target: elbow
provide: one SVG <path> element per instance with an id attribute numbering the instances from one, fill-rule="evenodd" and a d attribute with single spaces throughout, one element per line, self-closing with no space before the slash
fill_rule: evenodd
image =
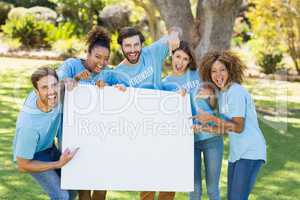
<path id="1" fill-rule="evenodd" d="M 27 162 L 25 162 L 22 160 L 18 158 L 17 159 L 17 163 L 18 171 L 23 173 L 28 172 L 29 172 L 28 170 L 28 166 L 27 168 L 28 165 Z"/>
<path id="2" fill-rule="evenodd" d="M 19 164 L 18 165 L 18 171 L 22 173 L 24 173 L 28 172 L 25 167 Z"/>

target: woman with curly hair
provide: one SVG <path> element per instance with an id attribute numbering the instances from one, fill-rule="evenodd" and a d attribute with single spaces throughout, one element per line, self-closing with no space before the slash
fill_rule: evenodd
<path id="1" fill-rule="evenodd" d="M 249 93 L 241 84 L 243 80 L 245 67 L 244 63 L 233 53 L 229 51 L 217 51 L 207 53 L 200 62 L 201 76 L 204 81 L 211 82 L 219 89 L 218 100 L 218 106 L 220 118 L 201 111 L 195 118 L 199 120 L 202 125 L 196 125 L 193 129 L 229 136 L 229 145 L 230 147 L 228 163 L 228 200 L 247 200 L 250 193 L 255 183 L 257 175 L 262 165 L 266 160 L 266 145 L 264 137 L 259 127 L 254 103 Z"/>
<path id="2" fill-rule="evenodd" d="M 59 79 L 69 83 L 69 87 L 75 87 L 76 82 L 80 81 L 82 83 L 91 84 L 95 84 L 100 87 L 103 87 L 106 83 L 110 84 L 111 76 L 111 70 L 106 67 L 108 63 L 110 52 L 110 44 L 111 40 L 109 35 L 107 31 L 103 28 L 98 26 L 94 26 L 88 34 L 86 39 L 87 47 L 87 55 L 85 59 L 75 58 L 70 58 L 63 62 L 63 63 L 57 71 Z M 104 200 L 106 196 L 106 191 L 93 191 L 93 193 L 89 190 L 80 190 L 79 193 L 79 200 Z"/>
<path id="3" fill-rule="evenodd" d="M 75 81 L 81 81 L 81 83 L 94 84 L 98 86 L 104 86 L 104 83 L 113 84 L 109 81 L 113 81 L 111 78 L 111 70 L 107 67 L 110 54 L 110 46 L 111 40 L 109 35 L 106 29 L 98 26 L 94 26 L 89 32 L 86 39 L 87 49 L 87 54 L 86 59 L 74 58 L 70 58 L 63 62 L 63 63 L 57 71 L 58 76 L 60 80 L 71 81 L 75 84 Z"/>

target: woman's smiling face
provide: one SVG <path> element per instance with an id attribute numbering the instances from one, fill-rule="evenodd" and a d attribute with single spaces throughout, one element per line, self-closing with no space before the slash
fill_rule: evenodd
<path id="1" fill-rule="evenodd" d="M 226 87 L 229 79 L 229 74 L 227 69 L 225 65 L 221 62 L 217 60 L 212 66 L 211 71 L 211 79 L 216 86 L 222 90 L 223 89 Z"/>
<path id="2" fill-rule="evenodd" d="M 176 50 L 172 56 L 172 64 L 173 72 L 176 74 L 183 74 L 186 70 L 187 69 L 190 62 L 190 56 L 182 50 Z"/>

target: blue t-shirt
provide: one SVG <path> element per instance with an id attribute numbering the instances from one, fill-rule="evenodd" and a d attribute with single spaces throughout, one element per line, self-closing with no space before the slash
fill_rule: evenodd
<path id="1" fill-rule="evenodd" d="M 263 135 L 259 127 L 255 106 L 255 105 L 250 95 L 246 89 L 239 84 L 233 83 L 227 90 L 220 92 L 218 99 L 219 109 L 221 116 L 224 120 L 230 120 L 234 117 L 240 117 L 244 118 L 244 128 L 241 133 L 229 132 L 230 147 L 229 156 L 229 162 L 234 162 L 240 159 L 262 160 L 266 161 L 266 143 Z"/>
<path id="2" fill-rule="evenodd" d="M 191 100 L 192 115 L 196 115 L 197 114 L 197 110 L 200 109 L 211 114 L 215 114 L 211 108 L 206 101 L 206 100 L 196 98 L 198 90 L 201 88 L 202 81 L 199 75 L 199 71 L 197 70 L 187 70 L 187 72 L 182 75 L 178 76 L 170 75 L 165 78 L 162 83 L 162 88 L 163 90 L 172 91 L 177 91 L 181 89 L 185 89 L 190 95 Z M 201 140 L 205 140 L 216 136 L 210 133 L 202 132 L 194 135 L 194 141 L 196 142 Z M 198 124 L 198 123 L 195 119 L 193 122 L 194 124 Z"/>
<path id="3" fill-rule="evenodd" d="M 70 58 L 63 62 L 63 64 L 58 68 L 57 73 L 60 81 L 66 78 L 70 78 L 72 79 L 78 74 L 86 70 L 85 66 L 83 64 L 81 59 L 74 58 Z M 98 80 L 102 80 L 107 83 L 107 84 L 112 85 L 116 84 L 117 82 L 112 73 L 112 70 L 108 67 L 106 67 L 98 73 L 93 73 L 93 71 L 90 75 L 90 78 L 87 80 L 80 80 L 79 83 L 82 84 L 91 84 L 95 85 L 96 81 Z"/>
<path id="4" fill-rule="evenodd" d="M 164 36 L 163 38 L 146 47 L 142 48 L 140 57 L 138 63 L 134 65 L 119 64 L 114 71 L 116 79 L 122 84 L 123 84 L 127 87 L 141 88 L 154 89 L 161 89 L 161 80 L 162 66 L 166 57 L 168 56 L 168 45 Z"/>
<path id="5" fill-rule="evenodd" d="M 13 142 L 13 158 L 15 162 L 17 157 L 30 160 L 33 159 L 35 153 L 42 151 L 49 148 L 53 145 L 55 137 L 61 124 L 62 117 L 61 112 L 61 104 L 58 105 L 49 112 L 44 112 L 39 109 L 36 104 L 37 98 L 38 98 L 35 92 L 33 90 L 28 96 L 18 117 L 16 124 L 16 133 Z"/>

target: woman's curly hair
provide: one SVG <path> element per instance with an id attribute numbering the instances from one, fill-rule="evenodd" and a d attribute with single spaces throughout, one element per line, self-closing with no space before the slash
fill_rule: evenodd
<path id="1" fill-rule="evenodd" d="M 203 81 L 212 82 L 211 73 L 212 67 L 215 62 L 218 61 L 225 65 L 226 68 L 229 76 L 228 83 L 233 82 L 239 83 L 240 85 L 243 81 L 244 77 L 244 71 L 246 68 L 246 66 L 236 54 L 230 51 L 226 50 L 222 51 L 213 51 L 206 53 L 200 61 L 200 75 Z"/>
<path id="2" fill-rule="evenodd" d="M 88 52 L 90 53 L 92 49 L 96 46 L 100 46 L 105 47 L 109 50 L 110 50 L 110 44 L 111 40 L 110 36 L 108 32 L 105 28 L 99 26 L 95 26 L 88 32 L 86 40 L 86 44 L 88 45 Z"/>

